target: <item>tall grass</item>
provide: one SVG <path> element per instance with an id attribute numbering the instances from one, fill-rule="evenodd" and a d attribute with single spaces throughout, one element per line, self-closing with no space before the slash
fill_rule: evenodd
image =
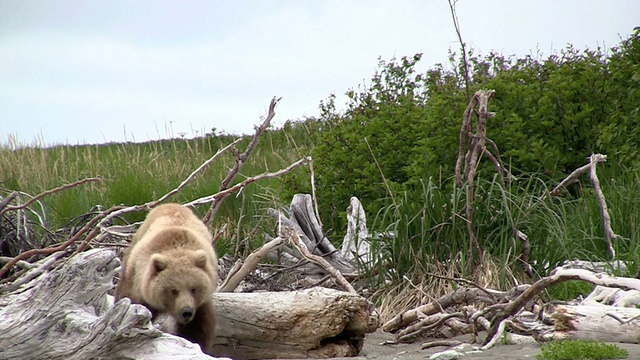
<path id="1" fill-rule="evenodd" d="M 416 305 L 424 301 L 424 297 L 437 297 L 454 288 L 456 283 L 428 276 L 431 272 L 455 278 L 467 278 L 489 287 L 506 289 L 518 283 L 531 281 L 523 270 L 522 256 L 524 243 L 513 235 L 518 229 L 528 236 L 531 249 L 527 262 L 532 268 L 535 278 L 544 276 L 568 259 L 578 259 L 590 261 L 610 261 L 603 231 L 601 211 L 588 178 L 558 197 L 549 197 L 548 179 L 537 175 L 521 176 L 518 180 L 505 185 L 489 173 L 479 173 L 476 184 L 476 197 L 472 205 L 474 217 L 473 224 L 481 246 L 485 252 L 480 268 L 471 274 L 465 273 L 468 250 L 468 236 L 465 215 L 466 190 L 456 187 L 453 178 L 441 180 L 427 179 L 415 189 L 395 195 L 395 205 L 391 202 L 378 213 L 372 225 L 372 232 L 376 234 L 373 244 L 374 250 L 386 264 L 367 269 L 371 288 L 388 288 L 380 302 L 396 313 L 398 306 Z M 637 174 L 616 165 L 610 165 L 599 170 L 599 176 L 608 205 L 614 231 L 621 237 L 614 242 L 618 259 L 626 262 L 633 274 L 637 269 L 639 237 L 637 231 L 639 220 L 640 181 Z M 572 297 L 591 288 L 565 284 L 550 290 L 553 297 Z M 400 294 L 410 294 L 408 299 Z"/>
<path id="2" fill-rule="evenodd" d="M 115 143 L 96 145 L 63 145 L 46 148 L 39 146 L 11 145 L 0 148 L 0 188 L 3 194 L 15 190 L 32 195 L 82 178 L 100 176 L 102 181 L 66 190 L 43 198 L 49 220 L 49 228 L 54 229 L 63 227 L 74 218 L 87 212 L 96 205 L 107 207 L 120 204 L 131 205 L 144 203 L 158 198 L 179 185 L 188 175 L 220 149 L 233 141 L 236 137 L 226 136 L 208 136 L 192 139 L 174 139 L 154 141 L 143 143 Z M 267 179 L 249 185 L 238 195 L 227 198 L 218 213 L 215 225 L 219 227 L 228 223 L 225 237 L 235 240 L 255 231 L 266 208 L 286 204 L 291 194 L 285 191 L 282 179 Z M 259 143 L 237 177 L 237 182 L 266 171 L 276 171 L 309 154 L 310 150 L 301 129 L 298 127 L 288 133 L 281 131 L 267 131 L 262 134 Z M 222 181 L 234 164 L 233 155 L 229 152 L 202 172 L 185 188 L 169 201 L 185 202 L 217 192 Z M 138 213 L 127 216 L 124 220 L 128 222 L 140 221 L 146 214 Z M 251 139 L 247 136 L 236 146 L 242 153 Z M 202 216 L 208 207 L 204 205 L 195 210 Z"/>

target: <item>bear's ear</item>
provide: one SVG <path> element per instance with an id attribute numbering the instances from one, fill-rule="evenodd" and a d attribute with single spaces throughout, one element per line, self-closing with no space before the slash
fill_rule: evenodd
<path id="1" fill-rule="evenodd" d="M 167 268 L 168 264 L 168 259 L 166 256 L 159 254 L 153 254 L 151 257 L 151 265 L 156 272 L 159 272 Z"/>
<path id="2" fill-rule="evenodd" d="M 199 250 L 195 251 L 193 256 L 193 260 L 196 266 L 200 268 L 204 268 L 206 267 L 207 259 L 207 255 L 205 251 L 203 250 Z"/>

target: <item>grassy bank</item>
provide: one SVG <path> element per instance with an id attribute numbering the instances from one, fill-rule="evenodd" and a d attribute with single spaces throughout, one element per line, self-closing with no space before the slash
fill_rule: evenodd
<path id="1" fill-rule="evenodd" d="M 100 177 L 102 181 L 83 185 L 44 197 L 41 202 L 48 216 L 48 228 L 53 229 L 64 227 L 73 219 L 88 212 L 96 205 L 107 207 L 120 204 L 129 205 L 141 204 L 158 198 L 176 187 L 192 172 L 219 150 L 235 140 L 235 136 L 208 136 L 192 139 L 174 139 L 153 141 L 142 143 L 115 143 L 95 145 L 64 145 L 48 147 L 21 146 L 15 149 L 6 146 L 0 149 L 0 187 L 4 194 L 14 190 L 22 191 L 22 202 L 44 191 L 88 177 Z M 266 208 L 286 204 L 292 195 L 284 190 L 283 179 L 268 179 L 248 185 L 237 197 L 232 196 L 226 199 L 217 216 L 216 228 L 229 223 L 225 237 L 233 239 L 241 238 L 258 224 Z M 267 171 L 276 171 L 309 154 L 310 150 L 305 126 L 267 132 L 262 135 L 257 147 L 236 178 L 236 182 Z M 228 152 L 202 172 L 185 188 L 173 197 L 171 201 L 185 202 L 216 193 L 222 181 L 234 164 L 232 153 Z M 241 154 L 250 142 L 250 136 L 246 137 L 236 146 Z M 129 222 L 141 220 L 145 214 L 139 213 L 131 215 L 122 220 Z M 209 208 L 204 205 L 195 210 L 202 215 Z"/>

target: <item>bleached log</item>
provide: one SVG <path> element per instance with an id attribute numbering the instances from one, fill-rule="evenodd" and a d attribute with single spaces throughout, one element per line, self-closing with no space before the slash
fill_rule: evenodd
<path id="1" fill-rule="evenodd" d="M 601 272 L 605 273 L 612 274 L 612 272 L 617 272 L 623 274 L 628 273 L 628 269 L 626 265 L 623 261 L 619 260 L 615 260 L 607 262 L 594 262 L 578 260 L 568 260 L 562 263 L 562 268 L 569 269 L 585 269 L 594 272 Z"/>
<path id="2" fill-rule="evenodd" d="M 371 261 L 371 245 L 369 240 L 370 236 L 366 223 L 366 216 L 363 207 L 357 197 L 350 197 L 350 204 L 347 209 L 347 232 L 343 240 L 340 252 L 341 254 L 346 260 L 354 262 L 357 258 L 361 261 L 368 263 Z"/>
<path id="3" fill-rule="evenodd" d="M 379 324 L 378 315 L 371 303 L 358 295 L 319 287 L 295 292 L 227 293 L 217 293 L 214 297 L 214 304 L 217 310 L 218 328 L 214 353 L 244 359 L 275 358 L 322 358 L 356 356 L 362 348 L 365 334 L 375 331 Z"/>
<path id="4" fill-rule="evenodd" d="M 625 290 L 618 288 L 613 288 L 602 286 L 596 286 L 590 294 L 583 300 L 582 304 L 589 305 L 596 305 L 600 304 L 609 305 L 617 307 L 637 307 L 640 303 L 640 291 L 633 289 Z"/>
<path id="5" fill-rule="evenodd" d="M 342 256 L 342 255 L 324 235 L 323 231 L 313 209 L 311 194 L 296 194 L 291 202 L 289 214 L 285 214 L 281 211 L 273 209 L 268 210 L 269 215 L 277 219 L 282 226 L 290 227 L 294 229 L 302 241 L 312 254 L 321 256 L 326 260 L 341 273 L 347 275 L 355 275 L 357 272 L 357 265 Z M 318 266 L 317 273 L 326 274 L 325 270 Z M 305 259 L 300 254 L 299 259 Z M 289 253 L 294 254 L 291 250 Z"/>
<path id="6" fill-rule="evenodd" d="M 559 305 L 553 313 L 545 314 L 545 318 L 550 319 L 554 324 L 552 328 L 541 331 L 537 336 L 538 340 L 545 341 L 571 339 L 626 343 L 640 343 L 640 309 L 634 308 L 625 308 L 602 305 Z"/>
<path id="7" fill-rule="evenodd" d="M 113 286 L 112 281 L 120 263 L 113 250 L 95 249 L 72 256 L 59 268 L 42 274 L 16 289 L 0 294 L 0 359 L 62 359 L 66 360 L 98 358 L 111 359 L 123 358 L 134 359 L 214 359 L 201 352 L 198 346 L 178 337 L 160 332 L 150 324 L 150 312 L 140 305 L 131 305 L 127 298 L 114 305 L 107 293 Z"/>

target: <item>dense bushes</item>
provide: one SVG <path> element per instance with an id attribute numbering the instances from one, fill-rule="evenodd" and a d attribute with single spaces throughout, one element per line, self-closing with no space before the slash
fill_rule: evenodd
<path id="1" fill-rule="evenodd" d="M 633 167 L 639 164 L 640 130 L 637 125 L 640 119 L 640 29 L 606 56 L 600 49 L 580 51 L 570 47 L 543 60 L 528 56 L 523 58 L 507 57 L 494 53 L 484 56 L 469 54 L 472 92 L 481 88 L 496 89 L 496 97 L 490 104 L 490 110 L 497 114 L 489 121 L 487 134 L 497 145 L 505 162 L 517 173 L 542 173 L 551 181 L 557 181 L 585 162 L 591 152 L 609 153 L 609 159 Z M 424 74 L 417 73 L 415 68 L 420 59 L 419 55 L 381 62 L 369 86 L 349 91 L 346 111 L 337 113 L 333 96 L 321 105 L 323 125 L 319 142 L 314 151 L 318 172 L 320 210 L 336 229 L 343 229 L 342 215 L 352 195 L 360 197 L 369 214 L 374 214 L 384 205 L 380 202 L 395 191 L 415 189 L 422 179 L 448 177 L 452 175 L 457 153 L 459 129 L 467 99 L 460 64 L 452 58 L 453 70 L 437 65 Z"/>

